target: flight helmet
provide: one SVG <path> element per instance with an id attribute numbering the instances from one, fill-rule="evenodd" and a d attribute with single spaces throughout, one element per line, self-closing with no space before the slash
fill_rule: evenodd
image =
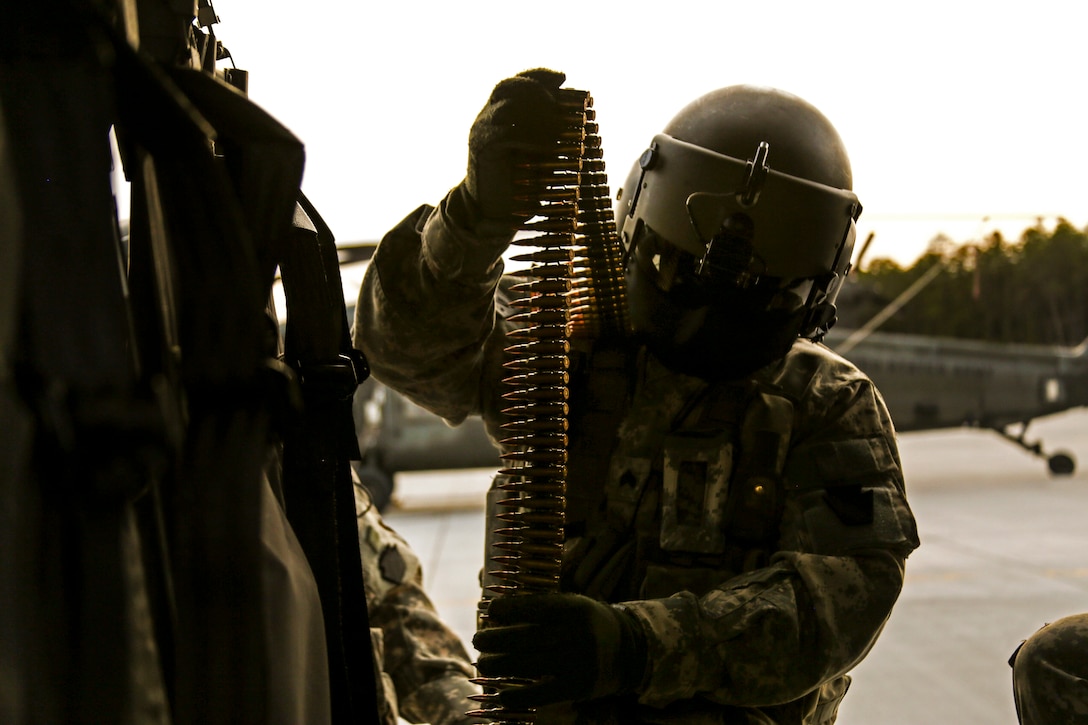
<path id="1" fill-rule="evenodd" d="M 819 110 L 797 96 L 773 88 L 739 85 L 717 89 L 688 104 L 665 126 L 634 165 L 616 200 L 616 220 L 624 251 L 632 327 L 666 357 L 686 368 L 687 355 L 725 357 L 696 365 L 694 372 L 705 377 L 737 376 L 784 354 L 798 335 L 819 340 L 835 321 L 835 298 L 848 272 L 861 205 L 852 191 L 852 173 L 845 147 L 833 126 Z M 736 362 L 738 347 L 752 359 Z"/>

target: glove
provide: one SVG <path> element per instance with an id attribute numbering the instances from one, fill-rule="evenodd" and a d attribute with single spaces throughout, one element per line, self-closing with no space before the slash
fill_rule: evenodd
<path id="1" fill-rule="evenodd" d="M 620 608 L 576 594 L 528 594 L 499 597 L 490 603 L 487 616 L 490 626 L 477 632 L 472 643 L 481 652 L 476 668 L 485 676 L 527 678 L 540 681 L 527 685 L 503 689 L 499 696 L 503 707 L 519 710 L 560 702 L 585 700 L 634 691 L 642 682 L 647 664 L 646 636 L 634 615 Z"/>
<path id="2" fill-rule="evenodd" d="M 564 124 L 564 115 L 557 101 L 558 92 L 565 79 L 565 74 L 545 69 L 527 70 L 500 82 L 494 89 L 487 104 L 478 115 L 470 131 L 468 168 L 463 188 L 472 201 L 480 221 L 486 220 L 499 223 L 512 231 L 530 215 L 517 212 L 526 204 L 516 202 L 514 181 L 517 163 L 525 161 L 532 153 L 545 153 L 554 147 Z"/>

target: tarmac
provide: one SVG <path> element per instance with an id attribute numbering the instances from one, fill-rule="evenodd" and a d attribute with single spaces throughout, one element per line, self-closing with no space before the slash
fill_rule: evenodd
<path id="1" fill-rule="evenodd" d="M 1025 433 L 1028 441 L 1040 440 L 1048 453 L 1064 449 L 1085 466 L 1069 477 L 1050 477 L 1045 461 L 1000 438 L 995 432 L 967 428 L 902 434 L 899 439 L 910 503 L 918 521 L 922 546 L 908 560 L 905 586 L 886 628 L 868 656 L 853 672 L 854 682 L 839 713 L 838 725 L 1016 725 L 1008 658 L 1020 642 L 1045 623 L 1088 609 L 1088 412 L 1080 409 L 1034 421 Z M 398 474 L 394 503 L 385 517 L 409 542 L 423 561 L 426 589 L 447 623 L 462 637 L 471 655 L 485 525 L 483 499 L 494 470 L 477 470 Z"/>

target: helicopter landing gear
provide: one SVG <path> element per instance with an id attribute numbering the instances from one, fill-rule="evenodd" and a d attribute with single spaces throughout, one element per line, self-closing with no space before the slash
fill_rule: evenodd
<path id="1" fill-rule="evenodd" d="M 1075 470 L 1075 462 L 1072 456 L 1064 452 L 1059 452 L 1049 456 L 1047 460 L 1048 467 L 1052 475 L 1061 476 L 1065 476 L 1072 475 Z"/>
<path id="2" fill-rule="evenodd" d="M 999 435 L 1034 455 L 1046 459 L 1049 472 L 1054 476 L 1068 476 L 1073 474 L 1076 467 L 1075 460 L 1072 455 L 1064 451 L 1060 451 L 1047 455 L 1039 441 L 1028 442 L 1025 437 L 1030 420 L 1022 423 L 1018 434 L 1009 433 L 1008 428 L 993 428 Z"/>

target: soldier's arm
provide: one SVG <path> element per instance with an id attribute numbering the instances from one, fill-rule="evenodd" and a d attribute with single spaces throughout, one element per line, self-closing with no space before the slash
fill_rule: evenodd
<path id="1" fill-rule="evenodd" d="M 553 157 L 557 140 L 570 121 L 557 96 L 565 75 L 538 67 L 497 83 L 470 130 L 468 163 L 464 180 L 449 193 L 437 210 L 422 206 L 382 240 L 365 277 L 355 319 L 355 343 L 367 356 L 377 379 L 454 423 L 480 410 L 492 391 L 480 384 L 483 369 L 502 355 L 486 343 L 498 340 L 494 293 L 502 272 L 501 256 L 521 223 L 532 216 L 537 200 L 515 181 L 525 173 L 520 167 L 529 159 Z"/>
<path id="2" fill-rule="evenodd" d="M 470 231 L 461 220 L 467 218 L 461 187 L 454 188 L 439 207 L 421 206 L 386 235 L 380 243 L 364 277 L 355 314 L 354 345 L 365 353 L 376 379 L 454 423 L 481 410 L 483 371 L 502 340 L 497 328 L 502 324 L 495 312 L 495 291 L 503 270 L 502 254 L 510 240 L 511 232 Z"/>
<path id="3" fill-rule="evenodd" d="M 796 699 L 852 668 L 866 654 L 883 625 L 900 590 L 903 573 L 902 559 L 889 552 L 877 552 L 870 556 L 830 557 L 789 552 L 779 555 L 771 566 L 735 579 L 700 599 L 686 591 L 665 599 L 627 603 L 623 606 L 638 616 L 648 636 L 649 676 L 640 692 L 640 702 L 657 707 L 697 696 L 725 704 L 750 707 L 769 705 Z"/>
<path id="4" fill-rule="evenodd" d="M 434 725 L 465 725 L 479 721 L 464 715 L 477 706 L 468 697 L 481 691 L 469 680 L 475 673 L 468 654 L 459 637 L 442 619 L 423 588 L 421 563 L 407 542 L 388 526 L 357 485 L 356 494 L 359 516 L 360 551 L 364 568 L 370 623 L 379 635 L 382 670 L 395 689 L 400 715 L 412 722 L 425 722 Z"/>
<path id="5" fill-rule="evenodd" d="M 892 429 L 882 402 L 868 380 L 858 380 L 838 395 L 838 402 L 812 414 L 818 425 L 792 449 L 786 472 L 786 507 L 778 550 L 768 566 L 727 581 L 701 598 L 685 592 L 665 599 L 626 603 L 647 632 L 649 668 L 639 698 L 654 707 L 698 695 L 718 702 L 742 706 L 766 705 L 795 699 L 854 667 L 868 652 L 886 622 L 902 586 L 905 558 L 918 545 L 914 521 L 906 501 Z"/>
<path id="6" fill-rule="evenodd" d="M 480 688 L 469 680 L 475 675 L 467 653 L 458 636 L 444 623 L 420 585 L 414 582 L 407 582 L 392 588 L 376 606 L 372 619 L 383 631 L 386 669 L 396 689 L 400 715 L 412 722 L 429 723 L 433 725 L 449 725 L 479 722 L 465 714 L 478 706 L 468 696 L 480 693 Z"/>

